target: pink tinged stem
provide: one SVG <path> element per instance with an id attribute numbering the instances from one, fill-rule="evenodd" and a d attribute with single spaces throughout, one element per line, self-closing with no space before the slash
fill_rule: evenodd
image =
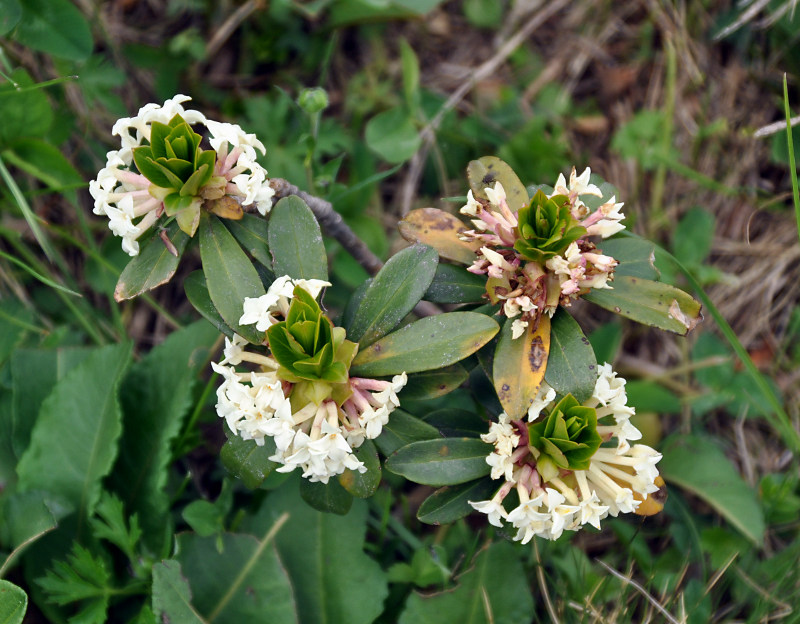
<path id="1" fill-rule="evenodd" d="M 138 205 L 134 207 L 134 217 L 145 215 L 146 213 L 153 212 L 158 208 L 162 201 L 155 198 L 150 198 L 149 200 L 145 201 Z"/>
<path id="2" fill-rule="evenodd" d="M 342 406 L 346 412 L 350 425 L 354 428 L 360 427 L 358 420 L 358 413 L 354 404 L 349 398 Z"/>
<path id="3" fill-rule="evenodd" d="M 504 499 L 510 492 L 514 486 L 514 482 L 510 481 L 506 481 L 501 487 L 494 496 L 492 500 L 500 505 Z"/>
<path id="4" fill-rule="evenodd" d="M 327 409 L 324 403 L 319 406 L 316 412 L 311 429 L 310 437 L 312 441 L 319 439 L 321 435 L 321 430 L 322 424 L 325 420 L 327 415 Z"/>
<path id="5" fill-rule="evenodd" d="M 231 169 L 236 162 L 243 151 L 241 147 L 237 147 L 226 157 L 225 162 L 224 169 L 227 171 Z"/>
<path id="6" fill-rule="evenodd" d="M 527 446 L 522 447 L 518 448 L 512 453 L 511 458 L 512 463 L 518 463 L 522 458 L 526 457 L 529 453 Z"/>
<path id="7" fill-rule="evenodd" d="M 226 194 L 231 195 L 239 195 L 242 193 L 240 193 L 238 188 L 235 184 L 228 182 L 226 185 Z"/>
<path id="8" fill-rule="evenodd" d="M 136 226 L 140 229 L 142 233 L 152 226 L 155 222 L 157 220 L 158 216 L 155 211 L 149 211 L 144 217 Z"/>

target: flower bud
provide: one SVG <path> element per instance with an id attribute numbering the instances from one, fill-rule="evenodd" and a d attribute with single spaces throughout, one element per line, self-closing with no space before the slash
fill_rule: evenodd
<path id="1" fill-rule="evenodd" d="M 529 205 L 521 208 L 518 212 L 518 223 L 519 237 L 513 248 L 523 257 L 529 260 L 542 263 L 564 251 L 570 244 L 586 234 L 586 229 L 577 222 L 572 215 L 568 197 L 557 195 L 549 198 L 539 189 L 532 199 Z"/>

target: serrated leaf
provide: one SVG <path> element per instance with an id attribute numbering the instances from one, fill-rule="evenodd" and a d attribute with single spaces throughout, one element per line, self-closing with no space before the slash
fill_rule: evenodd
<path id="1" fill-rule="evenodd" d="M 278 465 L 278 464 L 268 459 L 275 451 L 274 439 L 265 435 L 264 445 L 258 446 L 255 440 L 245 440 L 231 432 L 229 428 L 225 426 L 225 433 L 228 439 L 220 451 L 220 457 L 225 468 L 234 476 L 240 479 L 247 488 L 254 489 L 259 487 Z"/>
<path id="2" fill-rule="evenodd" d="M 420 484 L 439 486 L 460 484 L 489 474 L 491 469 L 485 458 L 492 452 L 493 447 L 479 439 L 471 438 L 448 438 L 415 442 L 401 448 L 386 459 L 385 466 L 387 470 Z"/>
<path id="3" fill-rule="evenodd" d="M 388 422 L 383 428 L 381 435 L 375 439 L 375 443 L 382 453 L 387 456 L 404 446 L 416 441 L 441 438 L 439 431 L 434 427 L 400 409 L 396 409 L 391 415 Z"/>
<path id="4" fill-rule="evenodd" d="M 244 214 L 240 220 L 226 219 L 222 221 L 231 232 L 243 248 L 268 269 L 272 267 L 272 260 L 269 252 L 268 235 L 268 225 L 266 220 L 262 217 L 251 214 Z"/>
<path id="5" fill-rule="evenodd" d="M 356 470 L 346 469 L 338 478 L 339 482 L 346 491 L 358 498 L 367 498 L 373 495 L 381 482 L 381 464 L 374 443 L 368 439 L 363 442 L 361 446 L 353 451 L 357 459 L 363 462 L 368 471 L 362 473 Z"/>
<path id="6" fill-rule="evenodd" d="M 276 548 L 288 572 L 297 607 L 297 619 L 301 622 L 320 622 L 356 624 L 370 624 L 381 614 L 388 589 L 385 574 L 379 565 L 364 553 L 365 536 L 367 527 L 368 506 L 364 500 L 355 500 L 346 517 L 314 511 L 300 499 L 296 482 L 271 493 L 255 517 L 245 518 L 242 529 L 261 535 L 281 514 L 288 513 L 291 518 L 275 537 Z"/>
<path id="7" fill-rule="evenodd" d="M 672 482 L 688 490 L 705 501 L 745 536 L 757 545 L 763 544 L 765 524 L 762 510 L 754 492 L 740 476 L 734 466 L 712 439 L 691 435 L 683 435 L 670 438 L 664 443 L 663 458 L 658 466 L 661 475 L 668 483 Z"/>
<path id="8" fill-rule="evenodd" d="M 401 391 L 400 398 L 401 402 L 406 399 L 421 400 L 435 398 L 445 395 L 457 388 L 466 381 L 469 375 L 464 367 L 458 363 L 444 368 L 409 375 L 406 384 Z"/>
<path id="9" fill-rule="evenodd" d="M 179 229 L 177 223 L 173 222 L 166 228 L 167 236 L 174 246 L 178 253 L 177 257 L 173 255 L 164 243 L 158 232 L 154 232 L 150 239 L 137 256 L 133 257 L 121 273 L 114 294 L 115 300 L 119 302 L 132 298 L 166 283 L 174 276 L 180 261 L 181 256 L 190 238 Z"/>
<path id="10" fill-rule="evenodd" d="M 635 321 L 679 334 L 684 336 L 702 320 L 700 303 L 685 292 L 668 284 L 629 276 L 621 276 L 612 282 L 613 289 L 594 289 L 584 295 L 585 299 L 608 310 Z"/>
<path id="11" fill-rule="evenodd" d="M 458 585 L 453 589 L 437 593 L 423 595 L 414 591 L 407 600 L 405 608 L 399 619 L 399 624 L 441 624 L 443 614 L 447 614 L 447 621 L 463 624 L 514 624 L 534 621 L 534 605 L 530 587 L 521 563 L 519 551 L 509 542 L 500 541 L 491 544 L 477 554 L 471 567 L 457 578 Z"/>
<path id="12" fill-rule="evenodd" d="M 240 326 L 238 322 L 242 315 L 244 299 L 248 297 L 255 298 L 267 294 L 255 268 L 234 238 L 217 217 L 205 214 L 201 219 L 200 236 L 200 249 L 204 272 L 210 298 L 223 320 L 238 334 L 254 344 L 260 344 L 264 338 L 264 333 L 256 330 L 254 325 Z"/>
<path id="13" fill-rule="evenodd" d="M 432 247 L 417 244 L 402 250 L 389 259 L 373 279 L 360 302 L 348 330 L 348 339 L 359 343 L 361 349 L 371 344 L 383 336 L 400 322 L 414 307 L 421 299 L 433 279 L 438 262 L 438 254 Z"/>
<path id="14" fill-rule="evenodd" d="M 17 457 L 21 457 L 29 445 L 31 432 L 38 417 L 42 403 L 56 384 L 60 380 L 71 370 L 82 362 L 91 353 L 91 349 L 83 348 L 66 348 L 53 350 L 18 349 L 12 356 L 10 362 L 13 395 L 12 414 L 12 447 Z"/>
<path id="15" fill-rule="evenodd" d="M 516 213 L 522 206 L 527 206 L 530 201 L 527 190 L 511 167 L 501 159 L 493 156 L 486 156 L 469 163 L 467 169 L 467 175 L 473 195 L 473 197 L 489 201 L 484 189 L 488 187 L 494 189 L 496 183 L 500 182 L 505 191 L 508 205 L 512 212 Z"/>
<path id="16" fill-rule="evenodd" d="M 614 272 L 615 277 L 628 276 L 651 280 L 657 280 L 660 274 L 655 265 L 655 244 L 649 241 L 637 238 L 620 237 L 601 241 L 597 244 L 601 252 L 616 259 L 619 263 Z"/>
<path id="17" fill-rule="evenodd" d="M 528 326 L 524 334 L 516 339 L 512 338 L 512 319 L 506 319 L 494 354 L 492 378 L 498 398 L 505 412 L 513 419 L 521 418 L 527 411 L 537 394 L 545 375 L 545 371 L 548 366 L 548 354 L 550 350 L 550 319 L 545 315 L 541 315 L 538 327 L 535 331 L 532 325 Z"/>
<path id="18" fill-rule="evenodd" d="M 65 375 L 42 404 L 39 417 L 32 432 L 30 445 L 22 457 L 18 467 L 19 487 L 22 492 L 37 489 L 57 493 L 79 510 L 79 527 L 82 519 L 92 514 L 100 495 L 100 482 L 110 471 L 117 453 L 117 444 L 121 429 L 121 412 L 117 395 L 117 388 L 130 359 L 131 343 L 124 343 L 96 349 L 78 366 Z"/>
<path id="19" fill-rule="evenodd" d="M 89 25 L 77 7 L 67 0 L 22 0 L 23 13 L 14 33 L 14 38 L 24 45 L 36 50 L 48 53 L 58 57 L 74 61 L 84 61 L 91 54 L 93 42 Z"/>
<path id="20" fill-rule="evenodd" d="M 460 240 L 458 236 L 469 229 L 460 219 L 450 213 L 434 208 L 423 208 L 410 211 L 403 220 L 399 222 L 398 227 L 401 234 L 408 241 L 426 244 L 436 249 L 441 257 L 464 264 L 471 265 L 476 258 L 475 251 L 481 247 L 480 243 L 470 243 Z"/>
<path id="21" fill-rule="evenodd" d="M 544 380 L 560 395 L 572 394 L 581 404 L 591 396 L 598 378 L 597 363 L 593 348 L 577 323 L 563 308 L 559 308 L 551 321 L 550 347 Z"/>
<path id="22" fill-rule="evenodd" d="M 96 515 L 90 519 L 94 536 L 99 539 L 103 539 L 114 544 L 123 551 L 130 560 L 134 559 L 136 555 L 135 550 L 142 533 L 139 526 L 137 514 L 125 514 L 122 501 L 115 495 L 103 492 L 95 511 Z"/>
<path id="23" fill-rule="evenodd" d="M 111 587 L 111 575 L 103 559 L 95 556 L 87 549 L 74 542 L 71 551 L 65 560 L 56 561 L 43 577 L 36 580 L 38 585 L 44 589 L 48 601 L 62 606 L 73 603 L 80 603 L 80 610 L 73 620 L 90 624 L 103 624 L 106 620 Z"/>
<path id="24" fill-rule="evenodd" d="M 352 507 L 353 501 L 353 495 L 343 488 L 337 479 L 331 479 L 327 484 L 319 482 L 311 482 L 306 479 L 302 479 L 300 483 L 299 491 L 302 498 L 306 503 L 316 510 L 326 513 L 331 513 L 339 515 L 346 515 Z"/>
<path id="25" fill-rule="evenodd" d="M 290 196 L 282 199 L 271 209 L 268 234 L 269 249 L 272 259 L 273 272 L 279 277 L 285 275 L 298 279 L 313 279 L 328 280 L 327 258 L 319 225 L 310 209 L 303 200 L 296 196 Z"/>
<path id="26" fill-rule="evenodd" d="M 395 108 L 383 112 L 371 118 L 367 123 L 365 129 L 365 141 L 368 147 L 386 161 L 392 164 L 398 164 L 407 161 L 414 155 L 421 145 L 421 139 L 412 119 L 407 111 L 402 108 Z"/>
<path id="27" fill-rule="evenodd" d="M 152 570 L 152 599 L 153 611 L 158 621 L 191 624 L 204 624 L 204 621 L 191 604 L 191 591 L 187 579 L 183 576 L 179 561 L 172 559 L 154 564 Z"/>
<path id="28" fill-rule="evenodd" d="M 286 572 L 277 555 L 269 526 L 259 539 L 250 535 L 225 533 L 218 537 L 200 537 L 194 534 L 184 533 L 177 536 L 177 552 L 175 558 L 180 564 L 183 574 L 188 581 L 195 611 L 206 621 L 223 623 L 254 622 L 268 622 L 278 624 L 298 623 L 296 600 Z M 218 539 L 221 549 L 217 548 Z"/>
<path id="29" fill-rule="evenodd" d="M 210 297 L 203 272 L 200 269 L 189 274 L 184 281 L 184 291 L 189 301 L 198 313 L 209 322 L 218 330 L 229 338 L 233 337 L 234 332 L 225 322 L 219 314 Z"/>
<path id="30" fill-rule="evenodd" d="M 160 538 L 169 506 L 166 488 L 169 466 L 172 460 L 172 444 L 180 431 L 184 418 L 192 405 L 193 390 L 200 372 L 210 357 L 210 350 L 219 335 L 211 325 L 201 320 L 169 335 L 165 341 L 153 349 L 132 367 L 122 384 L 120 395 L 123 411 L 123 438 L 111 482 L 125 503 L 127 514 L 137 513 L 148 538 Z"/>
<path id="31" fill-rule="evenodd" d="M 468 504 L 468 500 L 474 502 L 488 500 L 499 488 L 498 482 L 485 477 L 469 482 L 440 488 L 422 502 L 417 512 L 417 519 L 427 524 L 448 524 L 466 516 L 475 510 Z"/>
<path id="32" fill-rule="evenodd" d="M 433 280 L 422 299 L 436 303 L 474 303 L 483 301 L 483 296 L 486 292 L 486 277 L 468 272 L 465 268 L 447 264 L 438 264 Z"/>
<path id="33" fill-rule="evenodd" d="M 26 613 L 28 600 L 27 595 L 21 588 L 8 581 L 0 579 L 0 623 L 5 624 L 21 624 Z"/>
<path id="34" fill-rule="evenodd" d="M 444 367 L 461 360 L 478 350 L 496 334 L 499 328 L 494 320 L 481 314 L 470 312 L 451 312 L 421 319 L 386 336 L 358 353 L 353 361 L 352 374 L 369 377 L 382 376 L 423 371 Z"/>

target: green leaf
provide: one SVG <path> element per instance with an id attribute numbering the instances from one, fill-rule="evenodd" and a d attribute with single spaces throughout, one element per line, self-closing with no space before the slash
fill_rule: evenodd
<path id="1" fill-rule="evenodd" d="M 365 473 L 348 469 L 338 477 L 339 482 L 346 491 L 359 498 L 367 498 L 373 495 L 379 486 L 382 474 L 380 461 L 374 443 L 368 439 L 363 442 L 361 446 L 353 451 L 357 459 L 363 462 L 367 469 Z"/>
<path id="2" fill-rule="evenodd" d="M 273 541 L 274 533 L 270 528 L 264 530 L 263 536 L 259 539 L 251 535 L 226 533 L 218 537 L 202 537 L 192 534 L 184 533 L 177 536 L 177 553 L 175 557 L 190 586 L 194 609 L 207 622 L 268 622 L 278 624 L 297 622 L 297 607 L 286 571 L 279 560 Z M 221 548 L 217 548 L 218 540 Z"/>
<path id="3" fill-rule="evenodd" d="M 573 317 L 563 309 L 559 308 L 551 321 L 550 348 L 545 376 L 545 381 L 560 395 L 572 394 L 581 404 L 592 395 L 598 377 L 597 364 L 594 351 L 590 343 Z"/>
<path id="4" fill-rule="evenodd" d="M 142 534 L 138 521 L 138 514 L 125 513 L 122 501 L 116 496 L 103 491 L 99 502 L 96 508 L 96 516 L 90 519 L 93 534 L 96 538 L 108 541 L 117 546 L 130 560 L 134 560 L 136 556 L 136 547 Z"/>
<path id="5" fill-rule="evenodd" d="M 514 420 L 523 417 L 536 397 L 548 366 L 548 354 L 550 350 L 550 319 L 544 314 L 540 319 L 538 327 L 534 332 L 532 324 L 527 327 L 524 334 L 516 339 L 512 338 L 512 319 L 506 319 L 494 354 L 492 376 L 495 389 L 499 400 L 505 412 Z"/>
<path id="6" fill-rule="evenodd" d="M 489 201 L 484 189 L 488 187 L 494 188 L 496 183 L 500 182 L 505 191 L 508 205 L 512 212 L 516 212 L 521 208 L 528 205 L 530 198 L 527 190 L 511 167 L 501 159 L 493 156 L 487 156 L 468 163 L 467 174 L 472 192 L 474 197 Z"/>
<path id="7" fill-rule="evenodd" d="M 19 0 L 0 0 L 0 36 L 6 35 L 9 32 L 16 26 L 22 14 L 22 9 L 19 3 Z"/>
<path id="8" fill-rule="evenodd" d="M 416 441 L 442 438 L 440 432 L 434 427 L 400 409 L 396 409 L 391 415 L 387 424 L 383 427 L 381 435 L 375 439 L 375 443 L 382 453 L 387 456 L 404 446 Z"/>
<path id="9" fill-rule="evenodd" d="M 22 138 L 14 140 L 3 154 L 7 161 L 37 178 L 53 190 L 59 190 L 64 186 L 84 184 L 82 177 L 58 148 L 44 140 L 35 138 Z"/>
<path id="10" fill-rule="evenodd" d="M 442 258 L 469 265 L 476 259 L 475 253 L 480 247 L 481 243 L 469 243 L 459 239 L 459 235 L 468 230 L 464 223 L 454 215 L 436 208 L 422 208 L 410 211 L 403 220 L 399 222 L 398 227 L 401 234 L 408 241 L 426 244 L 436 249 Z"/>
<path id="11" fill-rule="evenodd" d="M 43 578 L 37 579 L 37 583 L 44 589 L 48 602 L 53 602 L 61 606 L 77 602 L 83 603 L 75 621 L 100 624 L 106 621 L 111 585 L 111 575 L 103 559 L 95 556 L 87 549 L 74 542 L 71 551 L 65 560 L 56 561 Z"/>
<path id="12" fill-rule="evenodd" d="M 278 201 L 271 211 L 269 223 L 268 238 L 273 270 L 276 276 L 288 275 L 296 279 L 328 279 L 327 258 L 319 225 L 310 209 L 303 200 L 296 196 L 289 196 Z"/>
<path id="13" fill-rule="evenodd" d="M 362 299 L 348 330 L 348 339 L 359 343 L 361 348 L 366 347 L 382 337 L 400 322 L 414 307 L 421 299 L 431 283 L 438 263 L 438 254 L 434 249 L 425 245 L 417 244 L 402 250 L 389 259 L 373 279 Z"/>
<path id="14" fill-rule="evenodd" d="M 652 242 L 638 238 L 620 237 L 601 241 L 599 245 L 601 252 L 616 259 L 619 263 L 614 272 L 614 277 L 629 276 L 652 280 L 657 280 L 660 275 L 655 266 L 655 246 Z"/>
<path id="15" fill-rule="evenodd" d="M 257 260 L 266 267 L 272 268 L 272 260 L 269 253 L 268 236 L 268 228 L 267 221 L 262 217 L 251 214 L 244 214 L 241 220 L 224 219 L 223 222 L 244 249 Z"/>
<path id="16" fill-rule="evenodd" d="M 479 349 L 495 335 L 500 328 L 494 320 L 482 314 L 471 312 L 451 312 L 421 319 L 392 333 L 359 352 L 353 362 L 352 374 L 369 377 L 424 371 L 447 366 L 465 358 Z"/>
<path id="17" fill-rule="evenodd" d="M 51 503 L 46 493 L 39 491 L 15 492 L 4 499 L 4 531 L 8 530 L 9 545 L 16 548 L 34 541 L 58 526 L 58 521 L 50 507 Z M 51 506 L 58 508 L 57 504 Z"/>
<path id="18" fill-rule="evenodd" d="M 465 368 L 459 364 L 454 364 L 445 368 L 409 375 L 407 383 L 403 388 L 400 397 L 401 401 L 408 399 L 418 400 L 435 398 L 447 394 L 465 382 L 469 376 Z"/>
<path id="19" fill-rule="evenodd" d="M 436 273 L 423 299 L 436 303 L 474 303 L 483 301 L 483 297 L 486 292 L 486 277 L 468 272 L 465 268 L 447 264 L 439 264 L 436 269 Z"/>
<path id="20" fill-rule="evenodd" d="M 38 489 L 57 493 L 79 510 L 79 527 L 83 518 L 91 515 L 100 496 L 100 482 L 110 471 L 117 453 L 117 444 L 121 431 L 121 412 L 117 396 L 117 387 L 131 357 L 131 343 L 124 343 L 96 349 L 78 366 L 68 372 L 42 404 L 40 414 L 32 432 L 30 445 L 22 457 L 18 466 L 19 486 L 21 491 Z"/>
<path id="21" fill-rule="evenodd" d="M 88 58 L 92 51 L 93 41 L 89 25 L 77 7 L 67 0 L 21 0 L 23 13 L 14 33 L 14 38 L 27 47 L 73 61 L 82 61 Z"/>
<path id="22" fill-rule="evenodd" d="M 210 298 L 223 320 L 238 334 L 254 344 L 260 344 L 264 338 L 264 333 L 256 330 L 254 325 L 241 326 L 238 322 L 243 313 L 243 304 L 246 297 L 256 298 L 267 294 L 256 270 L 232 235 L 216 216 L 205 214 L 201 220 L 200 237 L 200 253 Z"/>
<path id="23" fill-rule="evenodd" d="M 244 520 L 243 529 L 260 535 L 281 514 L 288 513 L 291 519 L 276 536 L 275 542 L 280 557 L 288 573 L 297 608 L 297 621 L 313 623 L 319 622 L 357 624 L 370 624 L 381 614 L 388 589 L 385 574 L 379 565 L 363 552 L 367 526 L 368 506 L 364 500 L 355 500 L 349 513 L 345 516 L 322 513 L 309 508 L 300 498 L 296 482 L 289 487 L 284 487 L 271 493 L 256 516 Z M 255 621 L 265 621 L 263 617 Z"/>
<path id="24" fill-rule="evenodd" d="M 265 436 L 264 445 L 260 446 L 253 440 L 245 440 L 231 432 L 228 427 L 224 425 L 225 433 L 228 439 L 220 451 L 220 457 L 225 468 L 234 476 L 242 480 L 243 484 L 250 489 L 255 489 L 259 487 L 279 464 L 267 459 L 275 453 L 275 446 L 273 438 Z"/>
<path id="25" fill-rule="evenodd" d="M 454 589 L 432 594 L 412 593 L 407 600 L 404 610 L 399 619 L 399 624 L 439 624 L 443 621 L 442 614 L 447 614 L 447 621 L 462 624 L 514 624 L 534 621 L 534 605 L 530 587 L 520 559 L 520 552 L 509 542 L 501 541 L 489 545 L 477 554 L 471 567 L 457 578 L 458 585 Z"/>
<path id="26" fill-rule="evenodd" d="M 177 622 L 189 624 L 204 624 L 204 621 L 191 604 L 191 591 L 187 580 L 182 573 L 180 564 L 177 560 L 170 559 L 154 564 L 152 570 L 152 601 L 154 613 L 159 622 Z"/>
<path id="27" fill-rule="evenodd" d="M 712 507 L 746 537 L 759 546 L 763 543 L 765 524 L 762 510 L 752 488 L 744 482 L 734 466 L 712 439 L 693 435 L 673 436 L 664 443 L 663 458 L 659 464 L 659 471 L 664 479 L 688 490 L 702 499 Z"/>
<path id="28" fill-rule="evenodd" d="M 184 281 L 184 290 L 188 300 L 201 316 L 213 325 L 218 330 L 229 338 L 233 337 L 234 332 L 222 318 L 211 300 L 204 275 L 200 269 L 189 274 Z"/>
<path id="29" fill-rule="evenodd" d="M 22 589 L 10 582 L 5 580 L 0 580 L 0 622 L 3 624 L 21 624 L 26 613 L 28 600 L 27 595 Z"/>
<path id="30" fill-rule="evenodd" d="M 82 362 L 93 351 L 85 348 L 64 348 L 66 349 L 48 350 L 18 349 L 12 356 L 10 362 L 13 395 L 12 412 L 12 447 L 17 457 L 21 457 L 29 445 L 31 432 L 38 417 L 42 403 L 56 384 L 60 380 L 71 370 Z"/>
<path id="31" fill-rule="evenodd" d="M 402 72 L 404 93 L 407 107 L 409 111 L 415 111 L 419 105 L 419 84 L 420 72 L 419 61 L 413 49 L 404 38 L 400 40 L 400 51 Z"/>
<path id="32" fill-rule="evenodd" d="M 143 248 L 138 255 L 132 258 L 120 275 L 114 294 L 115 300 L 119 302 L 132 298 L 166 283 L 174 276 L 189 237 L 178 228 L 177 222 L 173 222 L 166 228 L 167 236 L 178 252 L 178 256 L 174 256 L 164 243 L 158 232 L 154 232 L 149 241 Z"/>
<path id="33" fill-rule="evenodd" d="M 489 499 L 499 488 L 498 482 L 485 478 L 481 478 L 470 482 L 452 486 L 446 486 L 437 490 L 422 503 L 417 512 L 417 519 L 427 524 L 448 524 L 466 516 L 475 510 L 468 504 L 468 500 L 475 502 Z"/>
<path id="34" fill-rule="evenodd" d="M 20 137 L 40 137 L 46 134 L 53 122 L 53 111 L 49 101 L 43 90 L 35 88 L 28 90 L 35 83 L 24 69 L 19 68 L 10 73 L 10 78 L 25 90 L 19 91 L 10 83 L 3 81 L 0 85 L 0 113 L 4 122 L 0 125 L 0 143 L 5 144 Z"/>
<path id="35" fill-rule="evenodd" d="M 701 305 L 685 292 L 670 285 L 629 276 L 621 276 L 612 281 L 613 289 L 594 289 L 584 296 L 586 300 L 632 320 L 682 335 L 686 335 L 702 318 L 700 311 Z"/>
<path id="36" fill-rule="evenodd" d="M 491 468 L 486 462 L 486 458 L 492 452 L 493 447 L 479 439 L 471 438 L 449 438 L 414 442 L 400 449 L 387 458 L 385 465 L 387 470 L 420 484 L 439 486 L 460 484 L 489 474 Z"/>
<path id="37" fill-rule="evenodd" d="M 210 357 L 210 349 L 219 335 L 211 325 L 201 320 L 169 335 L 167 339 L 134 364 L 122 384 L 120 395 L 123 411 L 123 436 L 119 455 L 112 474 L 111 483 L 124 501 L 128 514 L 137 513 L 148 538 L 161 537 L 169 508 L 169 500 L 166 489 L 169 469 L 172 459 L 172 445 L 180 431 L 184 418 L 193 404 L 193 392 L 198 376 Z"/>
<path id="38" fill-rule="evenodd" d="M 423 417 L 423 421 L 437 428 L 444 437 L 477 437 L 488 432 L 490 424 L 475 412 L 463 409 L 446 407 L 432 411 Z"/>
<path id="39" fill-rule="evenodd" d="M 713 214 L 700 207 L 693 207 L 682 217 L 674 231 L 672 238 L 672 245 L 673 255 L 681 261 L 685 266 L 692 266 L 702 263 L 707 257 L 711 250 L 715 228 L 715 218 Z"/>
<path id="40" fill-rule="evenodd" d="M 617 356 L 622 340 L 622 328 L 621 323 L 617 320 L 602 325 L 590 333 L 588 337 L 594 351 L 596 358 L 599 363 L 613 363 Z"/>
<path id="41" fill-rule="evenodd" d="M 220 534 L 224 531 L 225 520 L 231 508 L 233 499 L 233 493 L 230 480 L 225 480 L 220 494 L 214 502 L 203 499 L 197 499 L 189 503 L 181 512 L 182 517 L 195 533 L 202 537 Z"/>
<path id="42" fill-rule="evenodd" d="M 365 140 L 368 147 L 384 160 L 392 164 L 397 164 L 405 162 L 413 156 L 421 145 L 421 139 L 413 121 L 408 112 L 402 108 L 394 108 L 378 114 L 367 122 L 365 130 Z"/>
<path id="43" fill-rule="evenodd" d="M 627 404 L 634 408 L 639 412 L 654 412 L 660 414 L 670 413 L 680 415 L 682 407 L 681 402 L 674 392 L 668 390 L 656 382 L 648 381 L 633 380 L 627 382 L 625 389 L 627 396 Z"/>
<path id="44" fill-rule="evenodd" d="M 331 513 L 339 515 L 346 515 L 352 507 L 353 501 L 353 495 L 343 488 L 337 479 L 332 479 L 326 484 L 319 482 L 311 482 L 306 479 L 302 479 L 299 488 L 299 492 L 304 501 L 314 509 L 326 513 Z"/>

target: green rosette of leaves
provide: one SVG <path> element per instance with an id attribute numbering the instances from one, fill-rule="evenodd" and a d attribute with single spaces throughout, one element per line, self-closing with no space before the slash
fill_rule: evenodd
<path id="1" fill-rule="evenodd" d="M 602 439 L 597 431 L 597 417 L 595 409 L 581 405 L 571 394 L 567 394 L 553 408 L 544 421 L 528 424 L 529 440 L 529 447 L 538 451 L 537 470 L 547 482 L 558 475 L 560 470 L 585 470 L 589 468 L 591 458 L 600 446 Z"/>
<path id="2" fill-rule="evenodd" d="M 528 205 L 518 209 L 518 220 L 519 239 L 514 243 L 514 249 L 522 256 L 528 260 L 541 263 L 563 252 L 570 244 L 586 234 L 586 229 L 577 222 L 572 215 L 568 198 L 562 195 L 556 195 L 550 198 L 539 189 Z"/>
<path id="3" fill-rule="evenodd" d="M 180 115 L 175 115 L 168 124 L 152 122 L 150 145 L 133 148 L 133 159 L 140 173 L 152 183 L 150 194 L 163 201 L 166 214 L 175 218 L 180 228 L 190 236 L 194 235 L 199 223 L 200 211 L 204 199 L 200 190 L 210 185 L 224 188 L 225 179 L 212 180 L 216 158 L 215 150 L 202 150 L 199 145 L 202 139 Z"/>
<path id="4" fill-rule="evenodd" d="M 297 286 L 285 321 L 274 324 L 267 332 L 269 346 L 273 356 L 280 366 L 277 373 L 280 379 L 296 384 L 292 392 L 292 401 L 299 408 L 311 401 L 318 405 L 329 397 L 341 404 L 349 395 L 349 368 L 359 346 L 346 339 L 346 330 L 336 326 L 325 316 L 316 300 L 302 287 Z"/>

